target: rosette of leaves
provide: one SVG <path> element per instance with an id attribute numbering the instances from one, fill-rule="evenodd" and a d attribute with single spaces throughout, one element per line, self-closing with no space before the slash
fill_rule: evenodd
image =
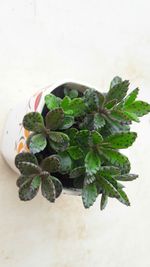
<path id="1" fill-rule="evenodd" d="M 57 197 L 59 197 L 62 191 L 62 185 L 60 181 L 54 176 L 52 174 L 59 171 L 60 163 L 58 159 L 54 155 L 46 158 L 42 161 L 40 165 L 38 163 L 37 159 L 34 154 L 24 152 L 19 154 L 18 154 L 15 159 L 15 164 L 16 166 L 19 170 L 21 174 L 17 181 L 17 185 L 19 188 L 19 198 L 24 201 L 27 201 L 33 199 L 37 194 L 39 190 L 39 189 L 41 185 L 41 190 L 42 194 L 48 201 L 53 202 L 54 202 Z"/>
<path id="2" fill-rule="evenodd" d="M 150 111 L 150 105 L 144 101 L 136 100 L 139 90 L 138 88 L 134 89 L 128 96 L 127 94 L 129 87 L 129 80 L 123 80 L 119 77 L 115 77 L 112 81 L 108 93 L 101 93 L 91 89 L 86 90 L 83 97 L 88 111 L 88 114 L 84 117 L 82 122 L 80 124 L 80 129 L 86 129 L 93 130 L 91 129 L 99 130 L 106 136 L 115 133 L 115 132 L 130 131 L 130 125 L 132 121 L 139 122 L 139 118 L 149 113 Z"/>
<path id="3" fill-rule="evenodd" d="M 81 130 L 76 132 L 74 136 L 77 145 L 70 146 L 67 150 L 73 160 L 75 160 L 77 165 L 70 173 L 70 178 L 74 180 L 74 186 L 82 189 L 82 198 L 85 208 L 89 208 L 94 202 L 101 192 L 103 197 L 102 202 L 104 202 L 104 194 L 110 197 L 115 197 L 124 204 L 129 205 L 129 201 L 124 191 L 122 190 L 123 186 L 117 182 L 117 179 L 124 181 L 125 180 L 133 180 L 138 176 L 129 174 L 130 170 L 130 163 L 127 157 L 117 150 L 127 148 L 132 145 L 138 135 L 134 132 L 121 132 L 111 135 L 105 138 L 97 131 Z M 119 192 L 117 193 L 113 195 L 113 190 Z M 101 204 L 103 209 L 104 205 Z M 110 185 L 109 187 L 108 182 Z"/>
<path id="4" fill-rule="evenodd" d="M 48 112 L 45 118 L 45 124 L 43 118 L 41 114 L 37 112 L 31 112 L 24 116 L 23 123 L 24 128 L 32 132 L 27 141 L 27 144 L 29 148 L 31 153 L 35 154 L 40 152 L 44 150 L 48 143 L 53 150 L 56 151 L 64 151 L 69 145 L 69 140 L 68 136 L 64 133 L 59 131 L 55 131 L 58 129 L 61 130 L 69 128 L 73 121 L 71 123 L 66 121 L 66 118 L 62 109 L 63 108 L 55 108 L 55 109 Z"/>

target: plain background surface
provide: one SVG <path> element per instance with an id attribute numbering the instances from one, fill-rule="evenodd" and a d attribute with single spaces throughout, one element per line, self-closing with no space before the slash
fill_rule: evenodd
<path id="1" fill-rule="evenodd" d="M 113 76 L 118 75 L 131 80 L 131 89 L 140 86 L 140 98 L 150 102 L 150 23 L 149 14 L 150 6 L 149 1 L 143 0 L 122 1 L 118 0 L 109 1 L 95 0 L 91 1 L 87 0 L 65 0 L 61 1 L 53 0 L 0 0 L 0 130 L 2 131 L 9 108 L 25 97 L 29 96 L 41 88 L 59 79 L 86 81 L 102 91 L 106 91 Z M 141 120 L 141 124 L 134 125 L 133 129 L 138 130 L 138 139 L 129 154 L 133 167 L 132 171 L 140 174 L 140 179 L 127 185 L 126 191 L 130 198 L 132 206 L 128 208 L 111 199 L 105 212 L 99 212 L 99 198 L 91 210 L 83 210 L 81 198 L 70 196 L 61 196 L 55 205 L 49 203 L 39 195 L 31 202 L 25 203 L 19 201 L 15 182 L 17 177 L 7 166 L 4 161 L 0 159 L 0 267 L 7 267 L 91 267 L 95 266 L 108 267 L 150 267 L 150 175 L 150 115 Z"/>

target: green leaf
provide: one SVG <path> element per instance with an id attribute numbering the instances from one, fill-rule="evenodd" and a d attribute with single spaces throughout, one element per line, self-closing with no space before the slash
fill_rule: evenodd
<path id="1" fill-rule="evenodd" d="M 48 112 L 45 119 L 46 119 L 46 128 L 53 130 L 55 130 L 59 128 L 62 124 L 64 120 L 64 113 L 62 108 L 57 108 L 53 110 Z"/>
<path id="2" fill-rule="evenodd" d="M 114 119 L 115 120 L 119 122 L 130 122 L 131 120 L 131 116 L 130 116 L 123 110 L 124 111 L 120 110 L 112 110 L 110 116 L 111 119 L 113 119 L 112 123 L 114 123 Z"/>
<path id="3" fill-rule="evenodd" d="M 101 129 L 105 124 L 105 121 L 103 117 L 98 113 L 97 112 L 94 116 L 93 127 L 93 129 L 97 130 Z"/>
<path id="4" fill-rule="evenodd" d="M 70 106 L 71 100 L 69 96 L 65 96 L 62 101 L 61 103 L 61 107 L 64 111 L 64 113 L 69 115 L 73 115 L 73 110 L 71 110 Z"/>
<path id="5" fill-rule="evenodd" d="M 78 132 L 79 131 L 75 128 L 71 128 L 67 130 L 66 133 L 69 137 L 70 141 L 70 144 L 71 146 L 76 145 L 76 136 Z"/>
<path id="6" fill-rule="evenodd" d="M 32 136 L 30 140 L 29 145 L 30 152 L 34 154 L 39 153 L 39 152 L 44 150 L 47 144 L 47 142 L 46 137 L 42 134 L 37 134 L 33 136 Z"/>
<path id="7" fill-rule="evenodd" d="M 118 103 L 125 97 L 128 90 L 129 85 L 129 81 L 126 80 L 124 81 L 117 82 L 114 86 L 112 82 L 111 85 L 111 86 L 109 91 L 106 96 L 106 99 L 107 103 L 111 100 L 115 99 L 117 100 L 117 104 Z"/>
<path id="8" fill-rule="evenodd" d="M 79 97 L 78 96 L 78 91 L 74 89 L 65 88 L 64 91 L 64 93 L 65 95 L 70 97 L 71 99 Z"/>
<path id="9" fill-rule="evenodd" d="M 120 181 L 130 181 L 134 180 L 138 178 L 138 175 L 134 174 L 126 174 L 122 175 L 116 176 L 116 179 Z"/>
<path id="10" fill-rule="evenodd" d="M 127 173 L 129 172 L 131 167 L 130 164 L 130 163 L 127 157 L 119 152 L 111 149 L 106 148 L 108 149 L 101 148 L 100 153 L 104 154 L 103 155 L 108 161 L 109 162 L 114 166 L 121 168 L 122 174 Z"/>
<path id="11" fill-rule="evenodd" d="M 25 183 L 32 180 L 32 177 L 23 175 L 22 175 L 17 179 L 16 183 L 17 187 L 20 187 Z"/>
<path id="12" fill-rule="evenodd" d="M 125 206 L 130 206 L 130 202 L 127 195 L 126 194 L 121 188 L 118 188 L 118 193 L 119 191 L 120 197 L 118 199 L 121 203 L 127 205 Z"/>
<path id="13" fill-rule="evenodd" d="M 61 100 L 61 99 L 52 94 L 48 94 L 50 95 L 46 95 L 45 98 L 45 102 L 48 109 L 51 110 L 58 108 L 60 104 Z"/>
<path id="14" fill-rule="evenodd" d="M 78 144 L 79 142 L 79 145 L 84 146 L 84 147 L 88 145 L 89 135 L 89 131 L 87 130 L 83 130 L 79 131 L 76 135 L 76 140 Z"/>
<path id="15" fill-rule="evenodd" d="M 93 205 L 93 204 L 96 200 L 97 196 L 97 189 L 95 184 L 87 184 L 89 185 L 85 185 L 83 188 L 82 193 L 82 200 L 85 208 L 88 208 Z"/>
<path id="16" fill-rule="evenodd" d="M 128 117 L 129 120 L 137 122 L 141 122 L 140 121 L 138 117 L 135 113 L 131 113 L 131 112 L 124 111 L 124 115 L 127 117 Z"/>
<path id="17" fill-rule="evenodd" d="M 108 202 L 108 195 L 106 193 L 102 193 L 101 201 L 100 205 L 100 209 L 103 210 L 104 210 Z"/>
<path id="18" fill-rule="evenodd" d="M 107 109 L 111 109 L 113 107 L 117 104 L 117 100 L 116 99 L 112 99 L 114 100 L 110 100 L 108 103 L 107 102 L 105 106 Z"/>
<path id="19" fill-rule="evenodd" d="M 91 174 L 90 175 L 94 174 L 100 169 L 101 163 L 99 155 L 95 152 L 93 151 L 89 151 L 85 158 L 85 165 L 87 174 Z"/>
<path id="20" fill-rule="evenodd" d="M 125 110 L 129 112 L 134 113 L 139 117 L 141 117 L 149 113 L 150 111 L 150 104 L 147 103 L 143 101 L 136 101 L 134 102 L 126 107 L 125 106 Z"/>
<path id="21" fill-rule="evenodd" d="M 87 173 L 84 179 L 84 184 L 87 185 L 93 183 L 96 179 L 97 178 L 93 175 L 89 175 Z"/>
<path id="22" fill-rule="evenodd" d="M 60 167 L 60 163 L 58 158 L 54 155 L 47 157 L 43 160 L 41 164 L 42 170 L 46 171 L 50 173 L 53 172 L 51 173 L 55 172 L 58 172 Z"/>
<path id="23" fill-rule="evenodd" d="M 39 176 L 34 177 L 32 180 L 30 180 L 28 181 L 21 186 L 19 190 L 19 198 L 24 201 L 27 201 L 33 199 L 36 195 L 39 189 L 40 184 L 40 180 L 41 181 Z"/>
<path id="24" fill-rule="evenodd" d="M 21 174 L 26 175 L 28 175 L 39 174 L 41 171 L 40 167 L 39 167 L 33 163 L 27 162 L 19 162 L 18 167 L 19 171 L 20 169 Z"/>
<path id="25" fill-rule="evenodd" d="M 37 132 L 41 132 L 44 126 L 44 123 L 43 118 L 41 114 L 37 112 L 31 112 L 27 114 L 26 114 L 23 119 L 23 127 L 28 130 L 31 131 Z"/>
<path id="26" fill-rule="evenodd" d="M 118 77 L 120 76 L 115 76 L 111 82 L 110 87 L 111 88 L 112 88 L 117 85 L 121 83 L 122 83 L 122 78 Z"/>
<path id="27" fill-rule="evenodd" d="M 75 98 L 71 101 L 70 105 L 70 109 L 73 111 L 73 115 L 76 117 L 83 115 L 86 109 L 86 108 L 85 104 L 82 98 Z"/>
<path id="28" fill-rule="evenodd" d="M 74 123 L 74 117 L 73 116 L 65 115 L 64 120 L 62 124 L 59 128 L 59 129 L 64 130 L 70 128 Z"/>
<path id="29" fill-rule="evenodd" d="M 61 182 L 56 178 L 57 177 L 51 176 L 51 178 L 55 187 L 56 194 L 56 198 L 58 198 L 62 192 L 62 188 L 63 189 Z"/>
<path id="30" fill-rule="evenodd" d="M 116 176 L 121 174 L 120 169 L 116 167 L 112 166 L 102 166 L 100 170 L 100 175 L 105 176 Z"/>
<path id="31" fill-rule="evenodd" d="M 137 97 L 139 92 L 139 88 L 134 89 L 127 97 L 126 97 L 124 101 L 124 105 L 127 106 L 131 104 L 135 101 Z"/>
<path id="32" fill-rule="evenodd" d="M 76 146 L 70 146 L 67 150 L 72 159 L 77 160 L 83 158 L 84 154 L 83 156 L 83 152 L 80 147 Z"/>
<path id="33" fill-rule="evenodd" d="M 42 179 L 42 182 L 41 189 L 43 197 L 44 197 L 49 201 L 51 202 L 55 202 L 56 194 L 55 186 L 52 180 L 54 179 L 50 176 L 48 178 L 44 179 Z"/>
<path id="34" fill-rule="evenodd" d="M 120 196 L 119 192 L 117 190 L 113 184 L 108 180 L 104 177 L 103 178 L 102 176 L 97 179 L 97 180 L 100 185 L 104 191 L 105 191 L 107 195 L 112 197 L 119 198 Z"/>
<path id="35" fill-rule="evenodd" d="M 35 163 L 33 164 L 38 165 L 38 162 L 35 156 L 32 154 L 28 152 L 24 152 L 17 154 L 15 158 L 15 165 L 18 169 L 19 165 L 19 163 L 22 162 L 26 162 Z"/>
<path id="36" fill-rule="evenodd" d="M 123 133 L 119 132 L 121 133 L 117 133 L 107 137 L 104 141 L 104 142 L 108 142 L 109 144 L 106 146 L 113 148 L 120 149 L 127 148 L 132 145 L 137 137 L 137 133 L 135 132 L 121 132 Z"/>
<path id="37" fill-rule="evenodd" d="M 70 157 L 67 152 L 62 152 L 57 155 L 57 156 L 60 162 L 60 168 L 59 172 L 63 174 L 68 173 L 69 173 L 72 168 L 72 161 Z"/>
<path id="38" fill-rule="evenodd" d="M 72 179 L 73 177 L 73 179 L 84 175 L 85 173 L 85 167 L 81 166 L 79 167 L 77 167 L 72 170 L 70 174 L 70 178 Z"/>
<path id="39" fill-rule="evenodd" d="M 84 92 L 84 102 L 86 106 L 89 111 L 97 110 L 99 107 L 99 103 L 100 105 L 99 101 L 100 101 L 98 94 L 98 92 L 90 88 L 88 89 Z"/>
<path id="40" fill-rule="evenodd" d="M 53 132 L 51 131 L 49 135 L 49 139 L 50 145 L 54 150 L 58 152 L 58 151 L 62 151 L 66 150 L 69 145 L 69 137 L 65 134 L 61 132 Z"/>
<path id="41" fill-rule="evenodd" d="M 98 132 L 93 130 L 91 133 L 90 137 L 89 138 L 89 143 L 93 145 L 96 145 L 102 143 L 103 139 L 102 135 Z"/>

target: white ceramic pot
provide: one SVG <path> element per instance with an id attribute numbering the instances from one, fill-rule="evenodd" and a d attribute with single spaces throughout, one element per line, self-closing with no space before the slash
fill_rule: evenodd
<path id="1" fill-rule="evenodd" d="M 23 117 L 28 113 L 31 112 L 35 111 L 41 113 L 42 113 L 44 106 L 44 97 L 55 89 L 63 85 L 65 86 L 65 85 L 82 92 L 90 86 L 83 85 L 79 83 L 73 82 L 61 81 L 42 89 L 32 96 L 30 97 L 28 101 L 24 101 L 20 103 L 14 108 L 11 109 L 8 116 L 4 129 L 2 140 L 2 142 L 1 151 L 4 158 L 10 167 L 17 173 L 19 173 L 17 168 L 15 166 L 14 162 L 15 156 L 19 153 L 24 151 L 28 151 L 28 149 L 26 145 L 26 141 L 30 133 L 30 132 L 25 129 L 24 128 L 22 124 Z M 67 193 L 79 195 L 81 193 L 77 190 L 73 189 L 65 189 L 63 193 Z"/>

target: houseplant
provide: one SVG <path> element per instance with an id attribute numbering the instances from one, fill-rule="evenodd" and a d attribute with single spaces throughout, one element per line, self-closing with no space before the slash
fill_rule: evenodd
<path id="1" fill-rule="evenodd" d="M 139 123 L 139 118 L 150 112 L 150 105 L 145 102 L 137 100 L 139 89 L 137 88 L 127 95 L 129 87 L 129 81 L 123 81 L 120 77 L 116 77 L 112 80 L 108 93 L 101 93 L 88 87 L 83 93 L 71 88 L 63 87 L 60 96 L 51 93 L 45 96 L 45 106 L 41 114 L 38 112 L 31 112 L 26 114 L 23 119 L 23 127 L 30 132 L 27 142 L 28 152 L 22 152 L 17 155 L 15 159 L 15 164 L 21 174 L 17 181 L 17 185 L 19 188 L 19 195 L 20 199 L 25 201 L 33 199 L 36 195 L 41 185 L 42 195 L 52 203 L 61 194 L 63 187 L 68 188 L 76 189 L 82 197 L 83 203 L 85 208 L 89 208 L 95 201 L 99 194 L 101 194 L 101 199 L 100 208 L 104 209 L 109 198 L 115 198 L 129 207 L 130 203 L 124 189 L 123 181 L 132 181 L 139 176 L 130 173 L 130 163 L 128 158 L 119 151 L 129 147 L 136 141 L 137 134 L 129 129 L 133 121 Z"/>

